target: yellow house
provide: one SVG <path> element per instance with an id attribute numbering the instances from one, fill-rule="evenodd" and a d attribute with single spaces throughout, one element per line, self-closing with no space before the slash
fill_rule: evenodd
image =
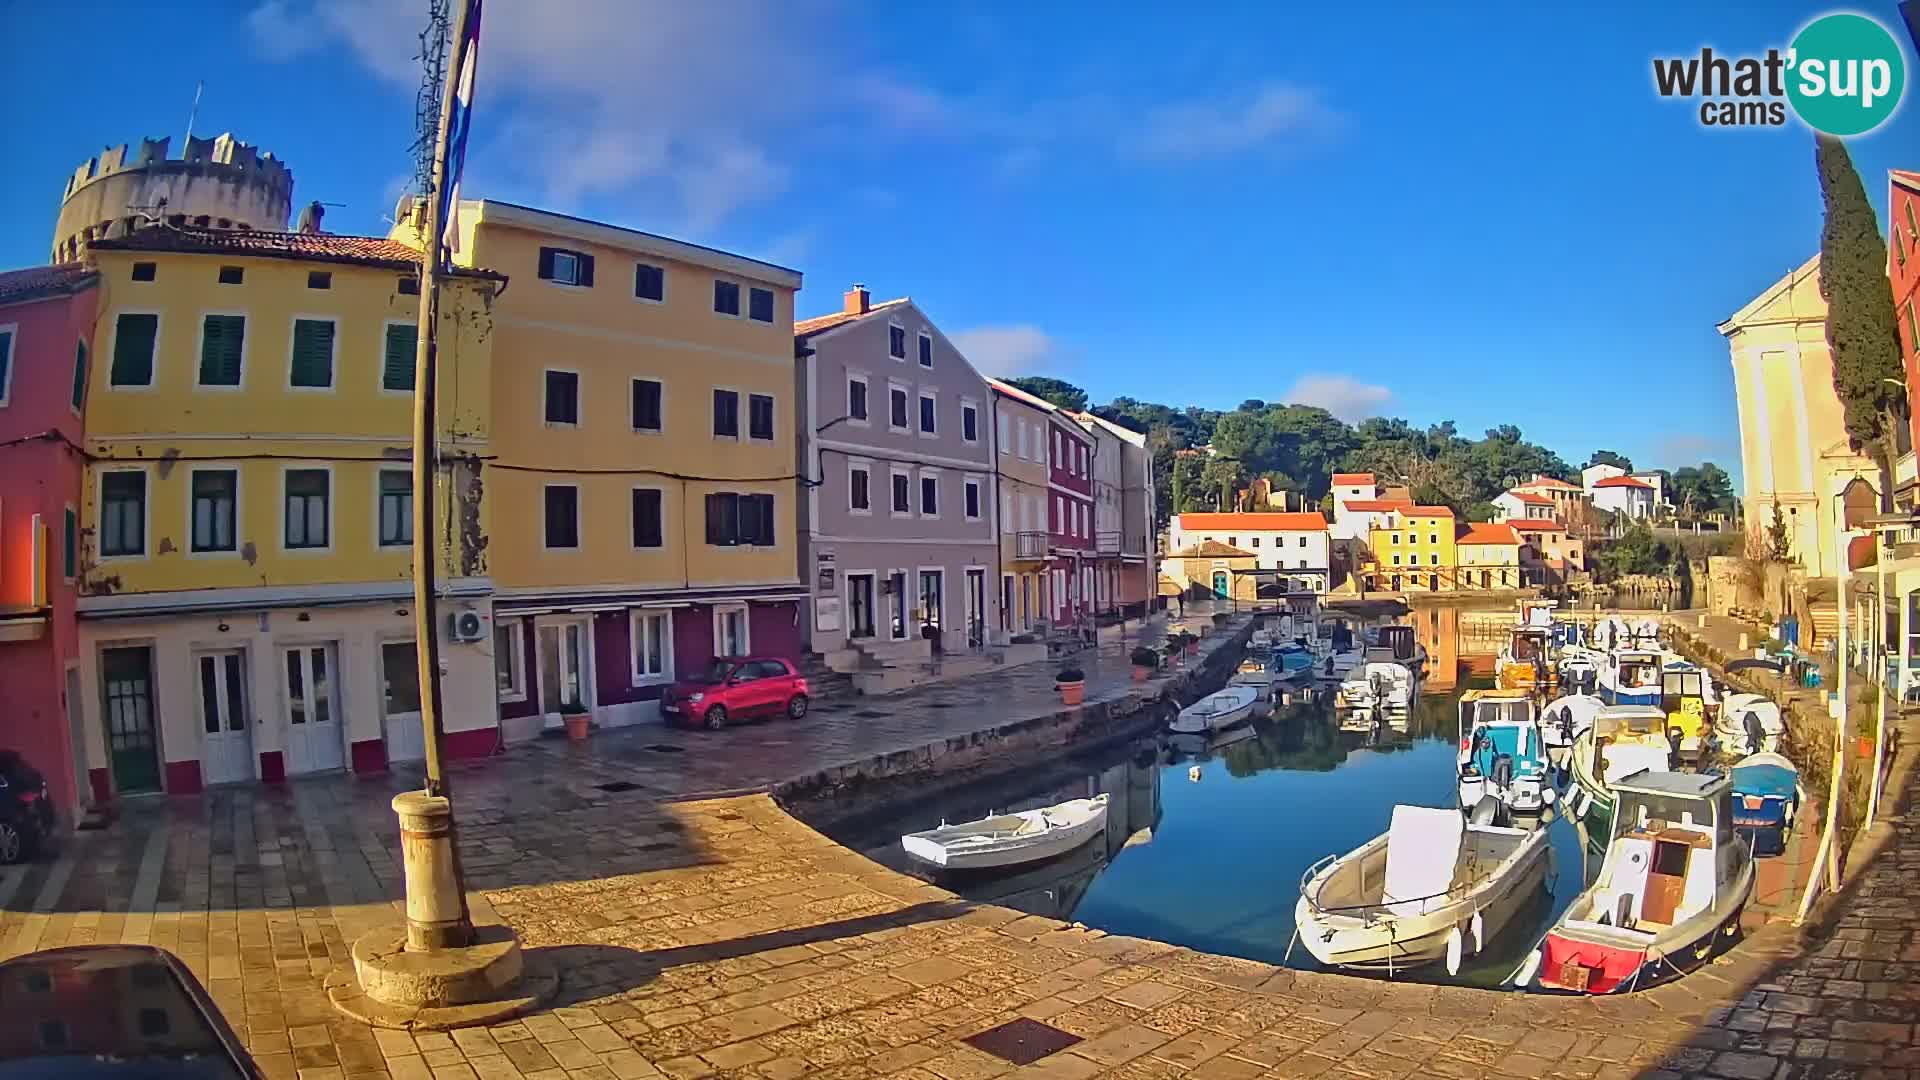
<path id="1" fill-rule="evenodd" d="M 1518 588 L 1522 583 L 1520 564 L 1521 537 L 1512 525 L 1504 523 L 1472 523 L 1465 526 L 1456 541 L 1459 559 L 1457 587 L 1464 589 L 1493 589 Z"/>
<path id="2" fill-rule="evenodd" d="M 1744 505 L 1749 530 L 1763 531 L 1770 526 L 1778 506 L 1792 536 L 1791 554 L 1811 576 L 1836 575 L 1846 488 L 1856 476 L 1879 488 L 1878 470 L 1870 458 L 1850 450 L 1842 407 L 1834 390 L 1832 358 L 1825 337 L 1826 302 L 1821 297 L 1817 254 L 1774 284 L 1718 326 L 1730 347 L 1740 427 Z"/>
<path id="3" fill-rule="evenodd" d="M 101 295 L 86 388 L 79 594 L 83 738 L 96 794 L 198 790 L 200 786 L 339 769 L 374 771 L 423 755 L 410 602 L 412 357 L 418 301 L 413 252 L 383 238 L 158 226 L 91 244 Z M 448 750 L 457 756 L 489 753 L 497 743 L 497 717 L 483 682 L 492 666 L 487 641 L 489 508 L 478 469 L 490 451 L 491 305 L 504 279 L 472 270 L 447 281 L 439 339 L 441 579 L 449 622 L 443 633 Z"/>
<path id="4" fill-rule="evenodd" d="M 996 433 L 996 460 L 1002 572 L 1001 591 L 1002 622 L 1012 633 L 1025 632 L 1049 620 L 1054 609 L 1049 511 L 1055 493 L 1050 490 L 1049 436 L 1054 410 L 1049 404 L 998 380 L 990 379 L 992 423 Z"/>
<path id="5" fill-rule="evenodd" d="M 656 719 L 664 685 L 707 669 L 716 656 L 754 654 L 799 659 L 802 586 L 795 512 L 800 469 L 793 303 L 802 275 L 790 269 L 640 231 L 503 202 L 462 201 L 458 262 L 505 271 L 515 283 L 493 306 L 493 453 L 486 484 L 500 526 L 491 532 L 487 558 L 496 589 L 494 647 L 502 726 L 510 740 L 559 724 L 562 707 L 578 703 L 602 726 Z M 392 235 L 404 244 L 420 243 L 410 214 Z"/>
<path id="6" fill-rule="evenodd" d="M 1367 571 L 1367 588 L 1393 591 L 1443 591 L 1452 589 L 1458 560 L 1454 514 L 1449 507 L 1412 505 L 1394 510 L 1370 531 L 1369 542 L 1372 558 Z"/>

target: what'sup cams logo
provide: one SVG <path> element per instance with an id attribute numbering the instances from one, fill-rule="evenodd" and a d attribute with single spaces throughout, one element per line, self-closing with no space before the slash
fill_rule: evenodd
<path id="1" fill-rule="evenodd" d="M 1764 56 L 1725 57 L 1706 47 L 1696 56 L 1653 59 L 1654 85 L 1660 97 L 1698 99 L 1699 123 L 1711 127 L 1776 127 L 1786 124 L 1788 110 L 1817 132 L 1842 137 L 1871 132 L 1893 114 L 1905 89 L 1906 57 L 1894 36 L 1876 20 L 1853 13 L 1834 13 L 1817 18 L 1803 28 L 1785 50 L 1768 49 Z"/>

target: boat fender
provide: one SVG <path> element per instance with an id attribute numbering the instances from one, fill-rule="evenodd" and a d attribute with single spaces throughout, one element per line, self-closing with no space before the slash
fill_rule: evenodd
<path id="1" fill-rule="evenodd" d="M 1476 911 L 1472 917 L 1470 924 L 1472 944 L 1472 952 L 1478 954 L 1483 948 L 1485 943 L 1484 922 L 1481 911 Z"/>
<path id="2" fill-rule="evenodd" d="M 1584 789 L 1579 791 L 1574 795 L 1571 810 L 1573 817 L 1577 818 L 1584 818 L 1591 804 L 1591 797 Z"/>
<path id="3" fill-rule="evenodd" d="M 1553 788 L 1549 787 L 1543 786 L 1541 793 L 1541 798 L 1544 805 L 1551 806 L 1555 801 L 1558 794 Z"/>
<path id="4" fill-rule="evenodd" d="M 1543 952 L 1537 949 L 1529 953 L 1515 974 L 1512 981 L 1515 986 L 1524 987 L 1533 983 L 1543 959 Z"/>
<path id="5" fill-rule="evenodd" d="M 1446 940 L 1446 968 L 1449 976 L 1458 976 L 1464 952 L 1463 936 L 1458 926 L 1449 929 Z"/>
<path id="6" fill-rule="evenodd" d="M 1790 827 L 1793 821 L 1795 806 L 1794 800 L 1789 799 L 1786 803 L 1783 813 L 1783 824 Z"/>
<path id="7" fill-rule="evenodd" d="M 1201 778 L 1202 772 L 1201 766 L 1195 765 L 1190 767 L 1188 773 L 1189 781 L 1198 783 Z"/>

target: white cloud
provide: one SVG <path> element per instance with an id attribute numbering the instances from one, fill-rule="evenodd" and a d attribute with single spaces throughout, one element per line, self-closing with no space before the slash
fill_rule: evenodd
<path id="1" fill-rule="evenodd" d="M 1049 373 L 1039 369 L 1048 366 L 1056 370 L 1067 363 L 1058 343 L 1039 327 L 1027 323 L 1001 326 L 983 326 L 960 331 L 949 335 L 951 341 L 976 369 L 984 375 L 1000 378 Z"/>
<path id="2" fill-rule="evenodd" d="M 1381 385 L 1364 383 L 1345 375 L 1309 374 L 1299 377 L 1281 399 L 1287 403 L 1318 406 L 1349 422 L 1355 422 L 1380 414 L 1393 396 L 1389 389 Z"/>
<path id="3" fill-rule="evenodd" d="M 1124 144 L 1126 149 L 1143 157 L 1177 160 L 1224 156 L 1261 149 L 1325 129 L 1337 121 L 1337 114 L 1322 102 L 1317 90 L 1281 83 L 1270 83 L 1221 100 L 1168 103 L 1147 110 L 1138 129 Z"/>

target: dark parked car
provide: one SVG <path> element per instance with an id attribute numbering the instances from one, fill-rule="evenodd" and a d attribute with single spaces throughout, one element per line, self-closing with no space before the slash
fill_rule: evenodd
<path id="1" fill-rule="evenodd" d="M 32 858 L 54 830 L 53 810 L 44 777 L 14 751 L 0 750 L 0 864 L 9 864 Z"/>
<path id="2" fill-rule="evenodd" d="M 772 657 L 717 658 L 706 672 L 697 678 L 679 681 L 668 687 L 661 699 L 662 715 L 670 722 L 703 726 L 716 730 L 735 720 L 755 717 L 784 715 L 792 720 L 804 717 L 811 701 L 806 680 L 789 661 Z"/>

